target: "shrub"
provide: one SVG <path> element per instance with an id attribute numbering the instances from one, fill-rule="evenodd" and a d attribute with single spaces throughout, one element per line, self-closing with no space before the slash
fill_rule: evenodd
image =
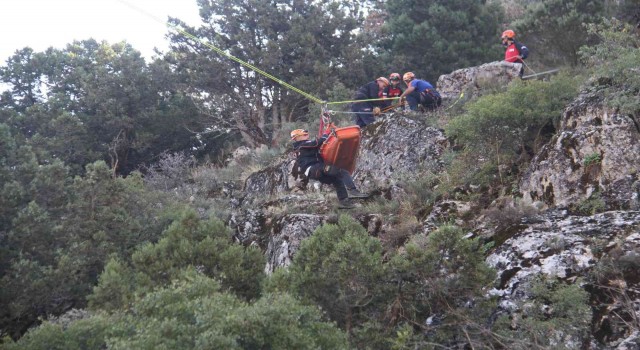
<path id="1" fill-rule="evenodd" d="M 138 248 L 132 255 L 132 263 L 130 267 L 124 266 L 117 261 L 111 261 L 108 267 L 100 277 L 99 283 L 90 299 L 94 308 L 114 309 L 126 306 L 125 302 L 132 300 L 135 293 L 145 292 L 156 287 L 166 285 L 188 267 L 194 267 L 205 274 L 219 281 L 224 289 L 234 292 L 239 296 L 248 300 L 259 296 L 261 282 L 264 276 L 264 257 L 258 249 L 253 247 L 246 248 L 233 242 L 231 232 L 218 219 L 200 220 L 194 211 L 187 211 L 163 233 L 164 237 L 156 243 L 148 243 Z"/>
<path id="2" fill-rule="evenodd" d="M 584 166 L 587 167 L 594 164 L 600 164 L 601 162 L 601 157 L 599 153 L 594 153 L 586 155 L 583 161 Z"/>
<path id="3" fill-rule="evenodd" d="M 316 307 L 303 305 L 287 294 L 269 294 L 253 303 L 248 303 L 222 291 L 219 283 L 193 270 L 186 270 L 176 276 L 171 284 L 138 296 L 126 310 L 121 310 L 110 315 L 99 313 L 87 319 L 76 321 L 64 327 L 48 322 L 30 332 L 18 342 L 3 345 L 2 349 L 100 349 L 104 348 L 115 349 L 347 349 L 347 337 L 334 324 L 323 321 L 321 313 Z"/>
<path id="4" fill-rule="evenodd" d="M 552 120 L 560 117 L 562 110 L 570 100 L 574 98 L 577 93 L 578 82 L 577 78 L 560 75 L 549 81 L 524 81 L 512 83 L 506 92 L 481 97 L 477 101 L 468 104 L 466 113 L 452 120 L 445 128 L 447 135 L 453 138 L 477 158 L 486 158 L 485 164 L 494 166 L 504 184 L 505 170 L 509 170 L 518 161 L 518 157 L 526 162 L 535 150 L 541 131 Z M 467 163 L 470 167 L 475 163 Z"/>
<path id="5" fill-rule="evenodd" d="M 512 315 L 512 319 L 505 315 L 501 316 L 496 323 L 494 329 L 496 333 L 511 340 L 511 348 L 522 348 L 526 347 L 541 348 L 558 348 L 581 349 L 588 333 L 591 317 L 591 310 L 589 304 L 589 294 L 576 283 L 568 285 L 563 282 L 540 278 L 532 282 L 531 289 L 532 294 L 531 299 L 518 303 L 520 313 Z"/>
<path id="6" fill-rule="evenodd" d="M 326 224 L 317 229 L 311 237 L 302 242 L 299 250 L 287 272 L 278 272 L 277 283 L 271 283 L 267 290 L 286 285 L 292 293 L 321 307 L 329 317 L 350 332 L 352 327 L 366 320 L 367 309 L 374 307 L 376 299 L 383 296 L 379 291 L 382 286 L 380 282 L 383 276 L 382 249 L 379 241 L 369 236 L 364 228 L 352 218 L 342 215 L 336 224 Z"/>
<path id="7" fill-rule="evenodd" d="M 637 96 L 640 91 L 640 69 L 637 64 L 640 60 L 640 39 L 632 26 L 615 20 L 608 20 L 601 24 L 593 24 L 588 27 L 588 32 L 596 35 L 602 40 L 599 44 L 581 49 L 581 57 L 591 68 L 595 77 L 592 84 L 603 89 L 606 97 L 606 103 L 613 108 L 618 108 L 622 114 L 637 115 L 640 111 L 640 101 Z"/>

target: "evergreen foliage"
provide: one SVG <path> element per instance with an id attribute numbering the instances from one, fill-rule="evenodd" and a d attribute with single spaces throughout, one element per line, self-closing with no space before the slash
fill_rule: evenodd
<path id="1" fill-rule="evenodd" d="M 499 40 L 499 31 L 498 24 L 502 17 L 502 10 L 496 3 L 478 0 L 440 0 L 427 2 L 416 0 L 391 0 L 386 2 L 388 17 L 384 30 L 388 38 L 381 43 L 382 49 L 389 52 L 383 56 L 391 70 L 400 72 L 413 71 L 417 76 L 435 83 L 441 74 L 447 74 L 455 70 L 501 59 L 498 48 Z"/>
<path id="2" fill-rule="evenodd" d="M 577 66 L 579 57 L 578 53 L 581 46 L 595 43 L 593 39 L 585 29 L 585 24 L 598 23 L 602 20 L 602 14 L 604 10 L 604 2 L 599 0 L 543 0 L 530 2 L 525 8 L 524 15 L 513 23 L 522 40 L 533 53 L 536 59 L 549 65 L 566 64 Z"/>
<path id="3" fill-rule="evenodd" d="M 600 37 L 600 43 L 590 47 L 584 47 L 581 52 L 583 59 L 594 72 L 595 78 L 591 84 L 594 88 L 603 90 L 609 105 L 619 109 L 621 113 L 636 117 L 640 116 L 640 104 L 638 97 L 640 90 L 640 74 L 638 74 L 638 63 L 640 59 L 640 38 L 635 30 L 629 25 L 615 20 L 611 20 L 599 25 L 592 25 L 588 28 L 589 32 Z"/>
<path id="4" fill-rule="evenodd" d="M 589 294 L 577 284 L 566 285 L 561 282 L 541 278 L 533 281 L 531 290 L 532 294 L 531 300 L 526 304 L 519 305 L 519 309 L 523 313 L 513 316 L 513 321 L 506 315 L 501 316 L 496 323 L 496 332 L 505 337 L 512 339 L 514 345 L 520 347 L 551 348 L 582 349 L 582 343 L 589 331 L 591 311 L 589 304 Z"/>
<path id="5" fill-rule="evenodd" d="M 260 292 L 260 287 L 263 276 L 264 257 L 257 248 L 245 248 L 232 242 L 230 231 L 217 219 L 203 221 L 192 211 L 187 211 L 171 224 L 157 243 L 147 243 L 139 247 L 132 255 L 130 267 L 117 259 L 112 259 L 108 264 L 98 283 L 89 299 L 92 307 L 96 309 L 113 310 L 124 308 L 133 298 L 136 293 L 145 293 L 159 286 L 165 286 L 182 273 L 185 268 L 191 267 L 219 281 L 223 289 L 231 291 L 238 296 L 248 300 L 257 298 Z"/>
<path id="6" fill-rule="evenodd" d="M 586 291 L 579 286 L 544 280 L 533 283 L 531 301 L 518 306 L 520 320 L 496 314 L 495 299 L 485 297 L 496 275 L 485 263 L 486 247 L 459 227 L 446 225 L 427 235 L 420 234 L 422 208 L 432 200 L 469 195 L 459 190 L 462 185 L 479 184 L 507 193 L 516 175 L 551 134 L 563 108 L 576 96 L 582 78 L 560 75 L 549 80 L 516 82 L 505 91 L 486 95 L 465 105 L 465 113 L 450 119 L 445 132 L 456 141 L 444 171 L 400 186 L 409 193 L 403 202 L 390 202 L 382 196 L 361 210 L 397 215 L 385 223 L 391 245 L 369 235 L 359 222 L 346 215 L 320 228 L 301 244 L 290 267 L 265 276 L 265 258 L 259 248 L 237 245 L 229 228 L 215 216 L 228 219 L 229 201 L 210 199 L 229 183 L 265 166 L 280 153 L 286 129 L 294 125 L 314 126 L 307 118 L 318 113 L 320 106 L 176 33 L 169 33 L 173 46 L 167 54 L 148 65 L 132 46 L 87 40 L 73 42 L 65 48 L 35 52 L 28 47 L 18 51 L 0 69 L 0 81 L 8 86 L 0 99 L 0 349 L 114 349 L 161 348 L 290 349 L 555 348 L 586 337 L 590 313 Z M 501 58 L 497 40 L 503 15 L 496 2 L 479 1 L 318 1 L 198 0 L 205 25 L 189 29 L 176 18 L 170 21 L 240 58 L 309 93 L 327 100 L 344 100 L 352 90 L 379 75 L 410 70 L 434 82 L 439 74 Z M 587 63 L 593 77 L 586 88 L 603 93 L 608 105 L 637 120 L 639 108 L 638 39 L 635 29 L 616 21 L 600 21 L 601 2 L 589 1 L 533 0 L 517 23 L 518 33 L 544 63 Z M 228 148 L 240 144 L 270 146 L 218 169 L 210 161 L 226 165 Z M 572 209 L 588 214 L 604 209 L 604 203 L 597 193 Z M 632 272 L 637 263 L 633 256 L 613 262 L 616 278 Z M 88 307 L 83 318 L 65 323 L 56 317 L 71 309 Z M 582 49 L 582 61 L 577 60 L 577 48 L 594 38 L 599 43 Z M 623 0 L 611 13 L 619 13 L 636 3 Z M 590 23 L 588 34 L 582 30 L 581 22 Z M 189 196 L 202 194 L 194 204 Z"/>
<path id="7" fill-rule="evenodd" d="M 445 127 L 447 133 L 468 150 L 464 157 L 483 159 L 472 169 L 462 167 L 462 171 L 472 175 L 471 179 L 460 173 L 457 178 L 486 185 L 493 181 L 482 175 L 499 173 L 501 183 L 506 183 L 506 177 L 513 173 L 512 168 L 525 165 L 533 154 L 543 143 L 540 137 L 544 136 L 541 132 L 545 126 L 550 126 L 560 118 L 563 109 L 577 94 L 578 78 L 560 75 L 548 81 L 532 81 L 514 82 L 507 91 L 482 97 L 475 101 L 466 105 L 466 113 L 452 119 Z"/>
<path id="8" fill-rule="evenodd" d="M 350 332 L 351 328 L 367 319 L 369 310 L 376 305 L 376 300 L 382 296 L 380 292 L 385 285 L 380 281 L 383 277 L 382 252 L 380 241 L 369 236 L 362 226 L 347 216 L 341 216 L 336 225 L 328 224 L 318 228 L 310 238 L 302 242 L 300 249 L 284 279 L 293 293 L 321 307 L 329 317 Z M 280 276 L 280 284 L 284 277 Z"/>
<path id="9" fill-rule="evenodd" d="M 179 273 L 171 284 L 154 290 L 138 298 L 126 309 L 110 315 L 97 313 L 88 318 L 77 321 L 65 327 L 49 322 L 43 324 L 16 343 L 5 344 L 2 349 L 95 349 L 107 347 L 111 349 L 331 349 L 347 349 L 346 337 L 335 325 L 322 321 L 319 310 L 311 306 L 305 306 L 286 294 L 264 296 L 254 303 L 247 303 L 230 294 L 222 292 L 220 285 L 215 281 L 192 270 Z"/>
<path id="10" fill-rule="evenodd" d="M 70 167 L 73 174 L 81 174 L 85 164 L 98 160 L 107 160 L 116 173 L 127 174 L 164 151 L 189 149 L 198 145 L 197 138 L 186 129 L 199 130 L 199 125 L 195 124 L 199 114 L 185 96 L 176 90 L 173 74 L 161 65 L 147 66 L 140 54 L 129 45 L 122 43 L 111 45 L 90 40 L 73 42 L 64 49 L 50 49 L 44 52 L 33 52 L 29 47 L 19 51 L 7 61 L 7 67 L 0 67 L 0 80 L 12 87 L 3 98 L 3 110 L 16 112 L 0 114 L 0 121 L 9 125 L 31 144 L 40 161 L 61 160 Z"/>
<path id="11" fill-rule="evenodd" d="M 287 83 L 318 98 L 323 98 L 342 77 L 344 81 L 353 81 L 352 73 L 359 71 L 362 43 L 358 42 L 355 31 L 362 22 L 362 13 L 358 2 L 339 0 L 306 1 L 258 0 L 225 0 L 221 1 L 199 1 L 200 13 L 205 24 L 197 28 L 189 28 L 178 20 L 173 20 L 199 38 L 243 61 L 253 65 Z M 176 54 L 168 56 L 167 60 L 186 80 L 190 94 L 201 101 L 201 106 L 208 114 L 216 129 L 227 129 L 240 134 L 246 144 L 253 146 L 272 144 L 281 127 L 286 123 L 300 120 L 309 110 L 310 102 L 306 97 L 288 89 L 271 79 L 251 71 L 245 67 L 215 52 L 203 44 L 175 33 L 169 35 Z"/>

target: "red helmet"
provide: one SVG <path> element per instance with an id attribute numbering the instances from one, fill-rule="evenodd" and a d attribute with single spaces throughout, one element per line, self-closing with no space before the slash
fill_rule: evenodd
<path id="1" fill-rule="evenodd" d="M 514 31 L 512 30 L 505 30 L 502 34 L 501 38 L 503 39 L 507 38 L 508 39 L 514 39 L 516 35 Z"/>
<path id="2" fill-rule="evenodd" d="M 389 77 L 389 80 L 392 81 L 400 81 L 401 79 L 400 74 L 398 73 L 391 73 Z"/>

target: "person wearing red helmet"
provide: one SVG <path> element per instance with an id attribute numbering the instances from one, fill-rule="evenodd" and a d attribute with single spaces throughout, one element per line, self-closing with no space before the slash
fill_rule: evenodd
<path id="1" fill-rule="evenodd" d="M 349 209 L 355 207 L 349 198 L 367 198 L 368 194 L 362 193 L 357 189 L 350 174 L 347 170 L 330 165 L 325 164 L 320 154 L 320 147 L 327 139 L 330 134 L 326 133 L 321 137 L 310 141 L 308 131 L 303 129 L 294 129 L 290 134 L 293 145 L 292 145 L 297 157 L 294 167 L 294 171 L 325 184 L 330 184 L 334 186 L 339 202 L 338 207 L 342 209 Z"/>
<path id="2" fill-rule="evenodd" d="M 516 33 L 512 30 L 506 30 L 501 34 L 502 45 L 506 47 L 505 56 L 504 60 L 508 62 L 515 63 L 520 63 L 524 64 L 523 60 L 527 58 L 529 53 L 528 48 L 524 45 L 515 40 Z M 520 73 L 521 77 L 525 69 L 521 69 Z"/>
<path id="3" fill-rule="evenodd" d="M 401 86 L 400 83 L 402 80 L 399 73 L 391 73 L 388 79 L 391 85 L 387 86 L 383 92 L 383 97 L 389 99 L 386 103 L 385 107 L 389 107 L 394 103 L 396 99 L 400 97 L 404 91 Z"/>
<path id="4" fill-rule="evenodd" d="M 381 99 L 384 98 L 383 93 L 386 87 L 389 86 L 389 80 L 385 77 L 380 77 L 375 80 L 364 85 L 358 89 L 354 97 L 358 102 L 353 103 L 350 111 L 355 112 L 354 119 L 354 123 L 355 123 L 362 128 L 374 122 L 376 117 L 381 113 L 381 108 L 386 107 L 386 101 Z"/>

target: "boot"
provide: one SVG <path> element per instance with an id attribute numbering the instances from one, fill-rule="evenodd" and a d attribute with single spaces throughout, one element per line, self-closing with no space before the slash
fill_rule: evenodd
<path id="1" fill-rule="evenodd" d="M 339 200 L 338 208 L 341 209 L 350 209 L 355 208 L 355 205 L 348 199 L 350 198 L 347 198 Z"/>
<path id="2" fill-rule="evenodd" d="M 368 198 L 369 196 L 369 194 L 360 192 L 358 189 L 354 188 L 352 189 L 348 189 L 348 197 L 351 198 Z"/>

